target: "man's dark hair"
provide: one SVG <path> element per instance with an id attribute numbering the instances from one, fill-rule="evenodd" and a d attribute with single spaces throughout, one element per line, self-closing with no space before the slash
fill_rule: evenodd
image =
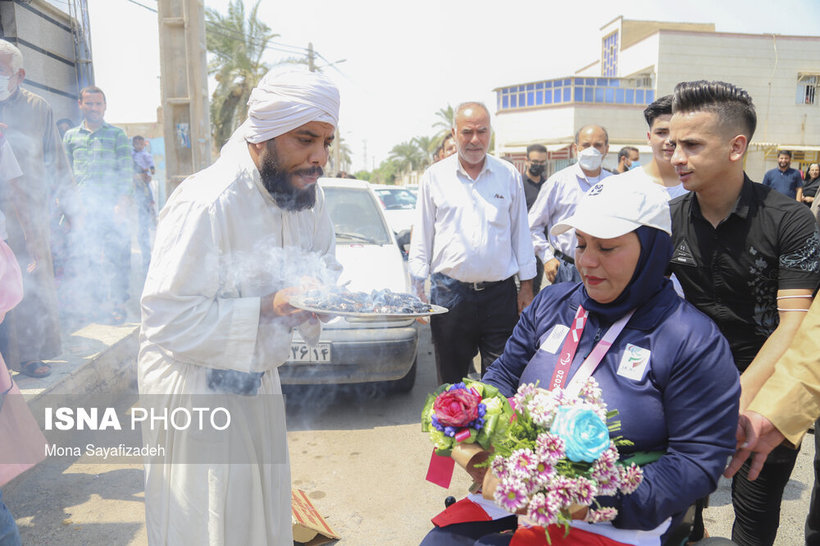
<path id="1" fill-rule="evenodd" d="M 547 153 L 547 150 L 545 146 L 540 144 L 532 144 L 527 147 L 526 152 L 527 157 L 528 159 L 531 152 Z"/>
<path id="2" fill-rule="evenodd" d="M 644 116 L 649 128 L 651 129 L 654 122 L 658 117 L 665 115 L 671 115 L 673 112 L 672 103 L 673 105 L 673 95 L 670 94 L 662 97 L 650 104 L 643 112 Z"/>
<path id="3" fill-rule="evenodd" d="M 756 128 L 756 113 L 751 96 L 744 90 L 726 82 L 702 80 L 678 83 L 675 88 L 673 102 L 673 113 L 703 111 L 715 113 L 721 124 L 740 129 L 747 139 L 751 140 Z"/>
<path id="4" fill-rule="evenodd" d="M 789 150 L 779 150 L 777 155 L 779 156 L 781 155 L 785 155 L 789 157 L 789 159 L 792 159 L 792 152 Z"/>
<path id="5" fill-rule="evenodd" d="M 102 89 L 96 86 L 89 86 L 82 88 L 79 94 L 79 99 L 81 103 L 85 94 L 94 93 L 98 93 L 103 96 L 103 100 L 107 103 L 106 97 Z"/>
<path id="6" fill-rule="evenodd" d="M 618 160 L 620 163 L 621 158 L 628 158 L 630 152 L 635 152 L 639 153 L 639 150 L 637 148 L 630 146 L 624 146 L 619 150 L 618 155 Z"/>

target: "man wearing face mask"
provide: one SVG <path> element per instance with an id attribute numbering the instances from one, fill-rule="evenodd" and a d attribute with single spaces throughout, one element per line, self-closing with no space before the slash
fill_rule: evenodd
<path id="1" fill-rule="evenodd" d="M 524 179 L 524 187 L 527 210 L 529 212 L 536 200 L 543 186 L 546 179 L 544 175 L 546 171 L 547 151 L 546 147 L 540 144 L 533 144 L 527 147 L 527 152 L 526 169 Z M 540 290 L 544 268 L 541 261 L 536 259 L 536 275 L 533 281 L 533 294 L 537 294 Z"/>
<path id="2" fill-rule="evenodd" d="M 618 153 L 618 165 L 613 174 L 621 174 L 639 166 L 640 153 L 637 148 L 630 146 L 623 146 Z"/>
<path id="3" fill-rule="evenodd" d="M 531 235 L 536 255 L 544 265 L 544 271 L 550 283 L 567 282 L 580 282 L 581 278 L 575 266 L 573 258 L 577 244 L 573 230 L 557 235 L 547 235 L 551 228 L 573 214 L 578 201 L 592 186 L 612 173 L 602 168 L 602 162 L 609 149 L 608 134 L 605 128 L 597 125 L 587 125 L 578 130 L 572 148 L 578 159 L 577 163 L 555 173 L 546 181 L 535 202 L 530 209 L 528 217 Z"/>
<path id="4" fill-rule="evenodd" d="M 61 349 L 58 304 L 50 244 L 50 216 L 53 209 L 60 210 L 69 221 L 75 216 L 76 198 L 74 194 L 75 186 L 50 105 L 43 98 L 20 87 L 25 78 L 22 55 L 19 49 L 5 40 L 0 40 L 0 122 L 6 126 L 3 132 L 21 166 L 22 176 L 3 187 L 0 193 L 0 205 L 7 218 L 8 242 L 21 265 L 25 290 L 22 302 L 9 313 L 4 324 L 6 331 L 1 349 L 8 366 L 32 377 L 44 377 L 50 374 L 50 366 L 42 361 L 59 356 Z"/>

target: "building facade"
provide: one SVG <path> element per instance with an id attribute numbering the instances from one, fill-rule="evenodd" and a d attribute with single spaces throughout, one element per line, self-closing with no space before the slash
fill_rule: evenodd
<path id="1" fill-rule="evenodd" d="M 793 167 L 803 169 L 820 158 L 820 97 L 817 92 L 820 81 L 820 37 L 716 32 L 713 24 L 695 24 L 624 20 L 619 17 L 600 28 L 601 55 L 598 60 L 580 69 L 573 75 L 496 88 L 496 153 L 517 163 L 523 161 L 527 144 L 538 143 L 548 146 L 551 173 L 569 163 L 569 149 L 577 129 L 589 123 L 604 125 L 610 134 L 610 153 L 604 165 L 615 166 L 617 150 L 626 145 L 636 146 L 643 155 L 649 153 L 642 110 L 657 98 L 671 93 L 678 82 L 693 80 L 724 80 L 750 92 L 757 110 L 758 126 L 746 158 L 746 170 L 752 178 L 759 181 L 766 170 L 775 166 L 778 148 L 793 151 Z"/>

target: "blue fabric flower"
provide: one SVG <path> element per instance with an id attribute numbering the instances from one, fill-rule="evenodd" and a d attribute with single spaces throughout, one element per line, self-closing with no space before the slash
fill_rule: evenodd
<path id="1" fill-rule="evenodd" d="M 610 445 L 609 431 L 605 422 L 592 410 L 578 407 L 564 407 L 557 408 L 556 414 L 550 432 L 557 435 L 565 441 L 566 457 L 573 462 L 582 462 L 593 463 Z"/>

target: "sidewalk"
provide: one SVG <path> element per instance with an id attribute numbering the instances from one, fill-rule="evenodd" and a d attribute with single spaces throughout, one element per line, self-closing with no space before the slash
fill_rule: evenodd
<path id="1" fill-rule="evenodd" d="M 143 284 L 141 255 L 135 239 L 132 243 L 132 261 L 130 285 L 130 298 L 126 303 L 126 321 L 121 325 L 115 326 L 96 323 L 91 323 L 78 327 L 68 327 L 64 322 L 61 333 L 62 343 L 62 354 L 57 358 L 45 361 L 52 366 L 52 374 L 44 378 L 33 378 L 17 373 L 13 376 L 29 405 L 36 414 L 49 394 L 87 394 L 102 393 L 115 395 L 127 392 L 136 393 L 136 361 L 137 357 L 140 315 L 139 302 Z"/>

